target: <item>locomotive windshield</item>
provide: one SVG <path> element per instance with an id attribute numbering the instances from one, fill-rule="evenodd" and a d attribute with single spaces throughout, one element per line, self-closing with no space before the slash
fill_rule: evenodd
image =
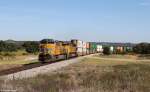
<path id="1" fill-rule="evenodd" d="M 54 43 L 55 41 L 52 39 L 44 39 L 39 42 L 42 44 Z"/>

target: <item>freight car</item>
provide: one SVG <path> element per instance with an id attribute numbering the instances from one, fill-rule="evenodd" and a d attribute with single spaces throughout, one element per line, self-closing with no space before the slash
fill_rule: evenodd
<path id="1" fill-rule="evenodd" d="M 83 42 L 83 49 L 82 47 L 83 51 L 82 55 L 84 55 L 82 56 L 87 55 L 87 46 L 86 48 L 87 43 L 85 42 Z"/>
<path id="2" fill-rule="evenodd" d="M 85 48 L 84 50 L 85 45 L 83 41 L 74 39 L 70 41 L 76 46 L 76 51 L 78 56 L 83 56 L 85 51 L 84 52 Z"/>
<path id="3" fill-rule="evenodd" d="M 102 53 L 103 51 L 103 46 L 99 44 L 97 44 L 97 51 L 98 53 Z"/>
<path id="4" fill-rule="evenodd" d="M 90 44 L 90 54 L 98 53 L 97 52 L 97 44 L 92 42 Z"/>
<path id="5" fill-rule="evenodd" d="M 90 43 L 88 41 L 86 44 L 86 54 L 89 55 L 90 53 Z"/>

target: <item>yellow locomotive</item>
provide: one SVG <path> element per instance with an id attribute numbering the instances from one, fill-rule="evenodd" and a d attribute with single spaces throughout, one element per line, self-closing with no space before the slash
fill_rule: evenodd
<path id="1" fill-rule="evenodd" d="M 75 45 L 70 41 L 71 42 L 57 41 L 56 41 L 52 39 L 42 39 L 44 40 L 40 41 L 40 48 L 39 61 L 44 62 L 54 61 L 59 60 L 67 59 L 72 57 L 76 57 L 77 56 L 76 49 L 77 49 Z"/>

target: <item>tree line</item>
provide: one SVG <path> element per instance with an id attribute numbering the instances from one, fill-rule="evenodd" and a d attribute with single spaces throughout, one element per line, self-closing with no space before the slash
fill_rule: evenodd
<path id="1" fill-rule="evenodd" d="M 25 49 L 27 53 L 37 53 L 39 50 L 39 42 L 33 41 L 27 41 L 22 43 L 24 44 L 12 43 L 8 43 L 4 41 L 0 41 L 0 52 L 16 52 L 16 51 Z"/>
<path id="2" fill-rule="evenodd" d="M 137 44 L 134 48 L 133 46 L 133 52 L 137 53 L 138 54 L 150 54 L 150 43 L 139 43 L 141 44 Z"/>

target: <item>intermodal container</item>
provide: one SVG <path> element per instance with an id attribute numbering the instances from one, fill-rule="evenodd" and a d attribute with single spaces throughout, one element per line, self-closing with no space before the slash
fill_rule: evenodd
<path id="1" fill-rule="evenodd" d="M 130 51 L 129 52 L 133 51 L 133 47 L 126 47 L 126 51 Z"/>
<path id="2" fill-rule="evenodd" d="M 87 44 L 85 43 L 87 42 L 83 42 L 83 48 L 85 49 Z"/>
<path id="3" fill-rule="evenodd" d="M 78 56 L 82 56 L 83 54 L 83 48 L 78 47 L 77 50 L 77 52 Z"/>
<path id="4" fill-rule="evenodd" d="M 77 40 L 77 47 L 83 48 L 83 41 Z"/>
<path id="5" fill-rule="evenodd" d="M 71 42 L 75 45 L 76 45 L 77 48 L 82 48 L 83 46 L 83 41 L 78 40 L 74 39 L 76 40 L 71 40 Z"/>
<path id="6" fill-rule="evenodd" d="M 83 55 L 86 55 L 87 51 L 87 49 L 85 48 L 83 48 Z"/>
<path id="7" fill-rule="evenodd" d="M 86 44 L 86 53 L 87 55 L 90 54 L 90 43 L 88 41 Z"/>
<path id="8" fill-rule="evenodd" d="M 96 43 L 90 43 L 90 53 L 96 53 L 97 51 L 97 47 Z"/>
<path id="9" fill-rule="evenodd" d="M 97 52 L 103 52 L 103 46 L 101 45 L 97 45 Z"/>
<path id="10" fill-rule="evenodd" d="M 88 41 L 86 44 L 86 48 L 89 49 L 90 47 L 90 45 Z"/>
<path id="11" fill-rule="evenodd" d="M 123 52 L 123 47 L 122 46 L 118 46 L 117 48 L 117 52 L 121 52 L 119 53 Z"/>
<path id="12" fill-rule="evenodd" d="M 110 51 L 113 52 L 114 52 L 114 47 L 112 46 L 110 46 Z"/>
<path id="13" fill-rule="evenodd" d="M 90 49 L 88 48 L 87 47 L 86 52 L 87 55 L 90 54 Z"/>

